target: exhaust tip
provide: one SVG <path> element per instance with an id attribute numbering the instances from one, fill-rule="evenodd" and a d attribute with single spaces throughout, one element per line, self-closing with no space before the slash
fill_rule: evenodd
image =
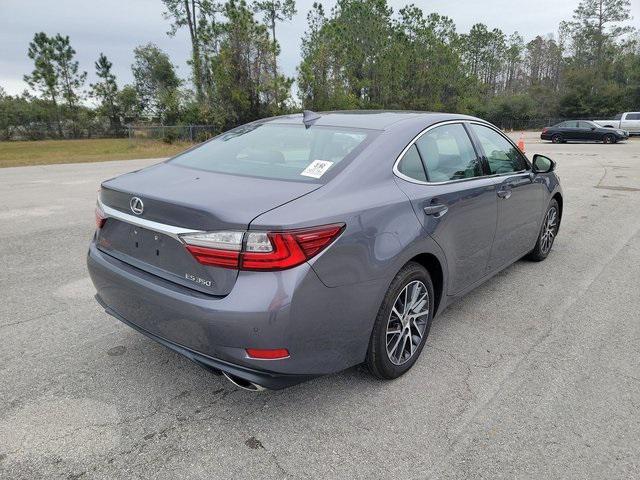
<path id="1" fill-rule="evenodd" d="M 222 374 L 234 385 L 239 388 L 246 390 L 255 392 L 267 390 L 261 386 L 249 381 L 223 371 Z"/>

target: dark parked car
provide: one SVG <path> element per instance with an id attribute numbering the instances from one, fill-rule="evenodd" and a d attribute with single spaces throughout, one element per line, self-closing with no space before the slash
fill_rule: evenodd
<path id="1" fill-rule="evenodd" d="M 537 261 L 547 258 L 560 225 L 563 199 L 553 160 L 534 155 L 532 165 L 508 137 L 492 125 L 477 118 L 459 115 L 400 112 L 308 112 L 263 120 L 236 128 L 162 163 L 103 182 L 96 210 L 97 229 L 88 253 L 88 267 L 100 303 L 108 313 L 155 340 L 247 389 L 281 388 L 365 362 L 375 376 L 392 380 L 411 368 L 425 344 L 433 316 L 455 300 L 525 255 Z"/>
<path id="2" fill-rule="evenodd" d="M 612 144 L 629 138 L 629 132 L 620 129 L 608 128 L 602 127 L 591 121 L 583 120 L 572 120 L 562 122 L 551 127 L 547 127 L 542 130 L 541 137 L 542 140 L 550 140 L 554 143 L 564 143 L 568 141 L 579 141 L 583 142 L 592 141 L 607 143 Z"/>

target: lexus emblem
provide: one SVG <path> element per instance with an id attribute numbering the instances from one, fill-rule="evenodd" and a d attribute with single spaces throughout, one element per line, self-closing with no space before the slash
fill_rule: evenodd
<path id="1" fill-rule="evenodd" d="M 143 213 L 144 209 L 144 205 L 141 199 L 137 197 L 132 197 L 130 200 L 130 208 L 133 213 L 137 215 L 141 215 Z"/>

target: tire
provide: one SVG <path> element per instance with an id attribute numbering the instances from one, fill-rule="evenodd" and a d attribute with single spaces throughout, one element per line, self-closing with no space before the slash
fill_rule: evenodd
<path id="1" fill-rule="evenodd" d="M 565 142 L 561 134 L 553 134 L 551 138 L 552 143 L 557 144 Z"/>
<path id="2" fill-rule="evenodd" d="M 434 309 L 434 291 L 432 282 L 429 274 L 425 268 L 414 262 L 409 262 L 400 271 L 391 283 L 378 312 L 370 339 L 366 360 L 366 364 L 370 372 L 377 378 L 388 380 L 398 378 L 409 370 L 417 360 L 426 342 L 432 322 Z M 419 299 L 408 309 L 412 316 L 405 317 L 406 310 L 403 306 L 403 298 L 406 299 L 405 291 L 410 301 L 413 292 L 412 288 L 416 288 L 418 292 L 415 296 Z M 414 313 L 419 315 L 412 320 Z M 393 333 L 396 329 L 400 333 Z"/>
<path id="3" fill-rule="evenodd" d="M 603 143 L 606 144 L 612 144 L 616 143 L 616 139 L 614 135 L 610 134 L 607 134 L 603 136 Z"/>
<path id="4" fill-rule="evenodd" d="M 550 203 L 548 208 L 545 214 L 536 244 L 534 248 L 527 256 L 528 259 L 534 261 L 542 261 L 546 259 L 552 249 L 553 243 L 557 234 L 560 222 L 560 211 L 558 203 L 554 198 Z M 552 225 L 549 225 L 549 218 L 554 218 Z"/>

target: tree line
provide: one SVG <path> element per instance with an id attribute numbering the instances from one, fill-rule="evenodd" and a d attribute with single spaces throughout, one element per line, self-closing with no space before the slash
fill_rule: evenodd
<path id="1" fill-rule="evenodd" d="M 319 111 L 341 109 L 401 109 L 460 112 L 480 116 L 508 129 L 539 125 L 553 118 L 608 116 L 625 110 L 640 109 L 640 38 L 630 26 L 630 0 L 581 0 L 571 19 L 561 22 L 555 34 L 539 35 L 527 42 L 517 31 L 509 34 L 478 22 L 466 33 L 457 32 L 453 19 L 409 5 L 394 12 L 385 0 L 339 0 L 328 13 L 319 1 L 307 13 L 307 28 L 301 43 L 301 59 L 295 79 L 283 75 L 279 63 L 278 26 L 296 15 L 295 0 L 253 1 L 163 0 L 170 37 L 185 28 L 190 39 L 189 80 L 180 79 L 169 56 L 152 42 L 135 48 L 131 84 L 120 86 L 112 70 L 112 62 L 101 52 L 95 62 L 96 83 L 86 85 L 87 72 L 81 70 L 68 36 L 36 33 L 27 51 L 34 70 L 23 77 L 31 89 L 13 97 L 0 89 L 0 138 L 68 138 L 123 135 L 125 125 L 140 122 L 161 125 L 188 124 L 211 124 L 219 132 L 259 118 L 307 109 Z"/>

